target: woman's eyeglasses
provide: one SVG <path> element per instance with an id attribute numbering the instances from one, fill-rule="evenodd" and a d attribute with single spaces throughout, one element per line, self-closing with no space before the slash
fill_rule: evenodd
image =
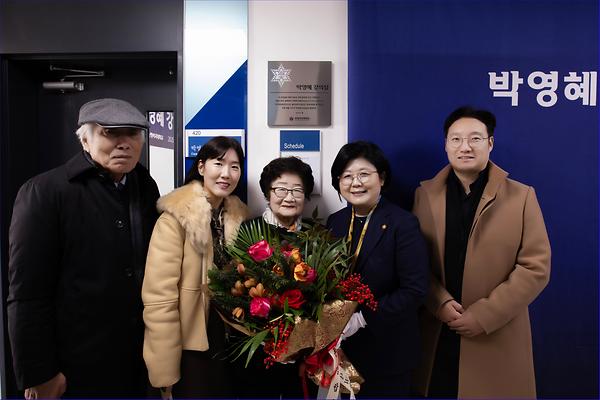
<path id="1" fill-rule="evenodd" d="M 276 197 L 282 199 L 286 197 L 290 192 L 295 199 L 299 199 L 304 198 L 304 193 L 305 193 L 303 188 L 296 188 L 290 189 L 283 187 L 274 187 L 270 189 L 272 190 Z"/>
<path id="2" fill-rule="evenodd" d="M 340 176 L 338 178 L 341 184 L 345 186 L 351 186 L 355 178 L 356 179 L 363 184 L 368 184 L 373 174 L 377 174 L 377 171 L 361 171 L 361 172 L 354 174 L 347 173 Z"/>

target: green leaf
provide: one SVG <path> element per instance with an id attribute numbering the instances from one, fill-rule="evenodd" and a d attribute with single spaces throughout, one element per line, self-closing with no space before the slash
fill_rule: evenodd
<path id="1" fill-rule="evenodd" d="M 284 312 L 285 314 L 289 313 L 288 299 L 286 297 L 284 304 Z"/>
<path id="2" fill-rule="evenodd" d="M 273 331 L 274 340 L 276 343 L 278 339 L 279 327 L 275 327 Z"/>
<path id="3" fill-rule="evenodd" d="M 257 349 L 261 344 L 262 343 L 269 332 L 269 330 L 264 330 L 255 335 L 252 340 L 252 344 L 248 353 L 247 359 L 246 362 L 245 367 L 247 367 L 252 357 Z"/>
<path id="4" fill-rule="evenodd" d="M 249 340 L 245 342 L 243 346 L 240 350 L 238 356 L 233 359 L 234 362 L 236 360 L 249 349 L 256 337 L 256 335 L 254 336 L 252 336 Z"/>
<path id="5" fill-rule="evenodd" d="M 249 336 L 245 339 L 240 340 L 240 342 L 235 344 L 233 349 L 231 351 L 232 354 L 236 354 L 236 355 L 233 359 L 232 357 L 232 362 L 236 360 L 241 357 L 250 346 L 252 341 L 255 337 L 256 336 Z"/>

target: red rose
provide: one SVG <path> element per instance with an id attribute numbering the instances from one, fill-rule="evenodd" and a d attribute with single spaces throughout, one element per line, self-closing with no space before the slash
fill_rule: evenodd
<path id="1" fill-rule="evenodd" d="M 269 299 L 262 297 L 254 297 L 250 304 L 250 315 L 257 317 L 267 318 L 271 307 Z"/>
<path id="2" fill-rule="evenodd" d="M 291 253 L 294 248 L 288 243 L 285 243 L 287 244 L 281 246 L 281 251 L 284 256 L 288 258 L 290 257 Z"/>
<path id="3" fill-rule="evenodd" d="M 274 296 L 272 299 L 273 304 L 283 309 L 286 299 L 288 303 L 288 307 L 296 309 L 299 309 L 305 301 L 302 292 L 298 289 L 293 289 L 285 291 L 281 296 Z"/>
<path id="4" fill-rule="evenodd" d="M 271 248 L 266 240 L 262 240 L 249 247 L 247 252 L 250 256 L 255 262 L 261 262 L 266 260 L 271 257 L 273 253 L 273 249 Z"/>

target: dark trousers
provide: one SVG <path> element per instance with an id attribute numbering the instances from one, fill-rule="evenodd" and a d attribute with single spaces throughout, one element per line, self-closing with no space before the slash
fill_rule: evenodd
<path id="1" fill-rule="evenodd" d="M 226 345 L 224 324 L 215 310 L 211 309 L 207 327 L 207 332 L 210 349 L 206 351 L 190 351 L 186 350 L 182 351 L 181 370 L 181 378 L 173 388 L 173 398 L 234 398 L 234 383 L 230 377 L 230 364 L 228 360 L 224 359 L 226 355 Z"/>
<path id="2" fill-rule="evenodd" d="M 437 347 L 431 379 L 429 387 L 428 397 L 433 398 L 457 398 L 458 392 L 458 376 L 460 349 L 460 335 L 450 330 L 445 323 L 442 327 Z"/>
<path id="3" fill-rule="evenodd" d="M 376 399 L 393 398 L 397 399 L 410 398 L 410 383 L 411 371 L 405 373 L 399 374 L 379 376 L 372 376 L 363 383 L 359 392 L 356 397 L 360 399 L 365 399 L 369 398 Z"/>
<path id="4" fill-rule="evenodd" d="M 236 390 L 235 397 L 241 399 L 303 399 L 302 381 L 299 372 L 299 363 L 284 364 L 276 363 L 268 369 L 265 368 L 264 361 L 266 355 L 260 347 L 256 351 L 246 367 L 247 356 L 243 355 L 231 364 L 233 378 L 236 383 L 235 386 Z M 232 346 L 246 338 L 240 333 L 232 332 L 231 339 Z M 316 387 L 311 381 L 307 384 Z M 314 392 L 316 395 L 316 388 Z"/>
<path id="5" fill-rule="evenodd" d="M 67 388 L 62 398 L 134 398 L 138 399 L 147 397 L 149 384 L 147 372 L 141 356 L 139 360 L 117 360 L 111 364 L 81 365 L 65 371 Z"/>

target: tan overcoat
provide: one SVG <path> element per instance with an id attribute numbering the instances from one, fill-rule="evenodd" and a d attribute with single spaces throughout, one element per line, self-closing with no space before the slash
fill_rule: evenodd
<path id="1" fill-rule="evenodd" d="M 473 338 L 461 338 L 458 391 L 458 398 L 536 398 L 536 393 L 528 305 L 537 297 L 549 280 L 551 251 L 542 214 L 533 188 L 507 178 L 508 174 L 490 161 L 489 179 L 477 208 L 468 241 L 462 288 L 462 306 L 470 311 L 486 332 Z M 444 265 L 446 194 L 446 181 L 451 166 L 447 166 L 432 179 L 422 182 L 415 195 L 414 212 L 419 219 L 422 231 L 429 245 L 432 275 L 430 289 L 421 321 L 424 351 L 423 363 L 417 374 L 417 388 L 426 395 L 442 323 L 434 316 L 441 305 L 452 298 L 445 288 Z"/>
<path id="2" fill-rule="evenodd" d="M 158 200 L 157 207 L 162 213 L 155 226 L 150 243 L 142 292 L 145 328 L 143 356 L 148 369 L 150 382 L 155 387 L 165 387 L 173 385 L 180 379 L 180 363 L 182 349 L 204 351 L 209 348 L 206 331 L 206 323 L 208 319 L 209 301 L 207 289 L 208 279 L 207 272 L 213 265 L 213 243 L 210 225 L 211 219 L 211 207 L 200 182 L 194 181 L 169 193 Z M 224 199 L 224 229 L 226 242 L 230 243 L 235 239 L 239 226 L 248 216 L 247 206 L 235 196 L 230 196 Z"/>

